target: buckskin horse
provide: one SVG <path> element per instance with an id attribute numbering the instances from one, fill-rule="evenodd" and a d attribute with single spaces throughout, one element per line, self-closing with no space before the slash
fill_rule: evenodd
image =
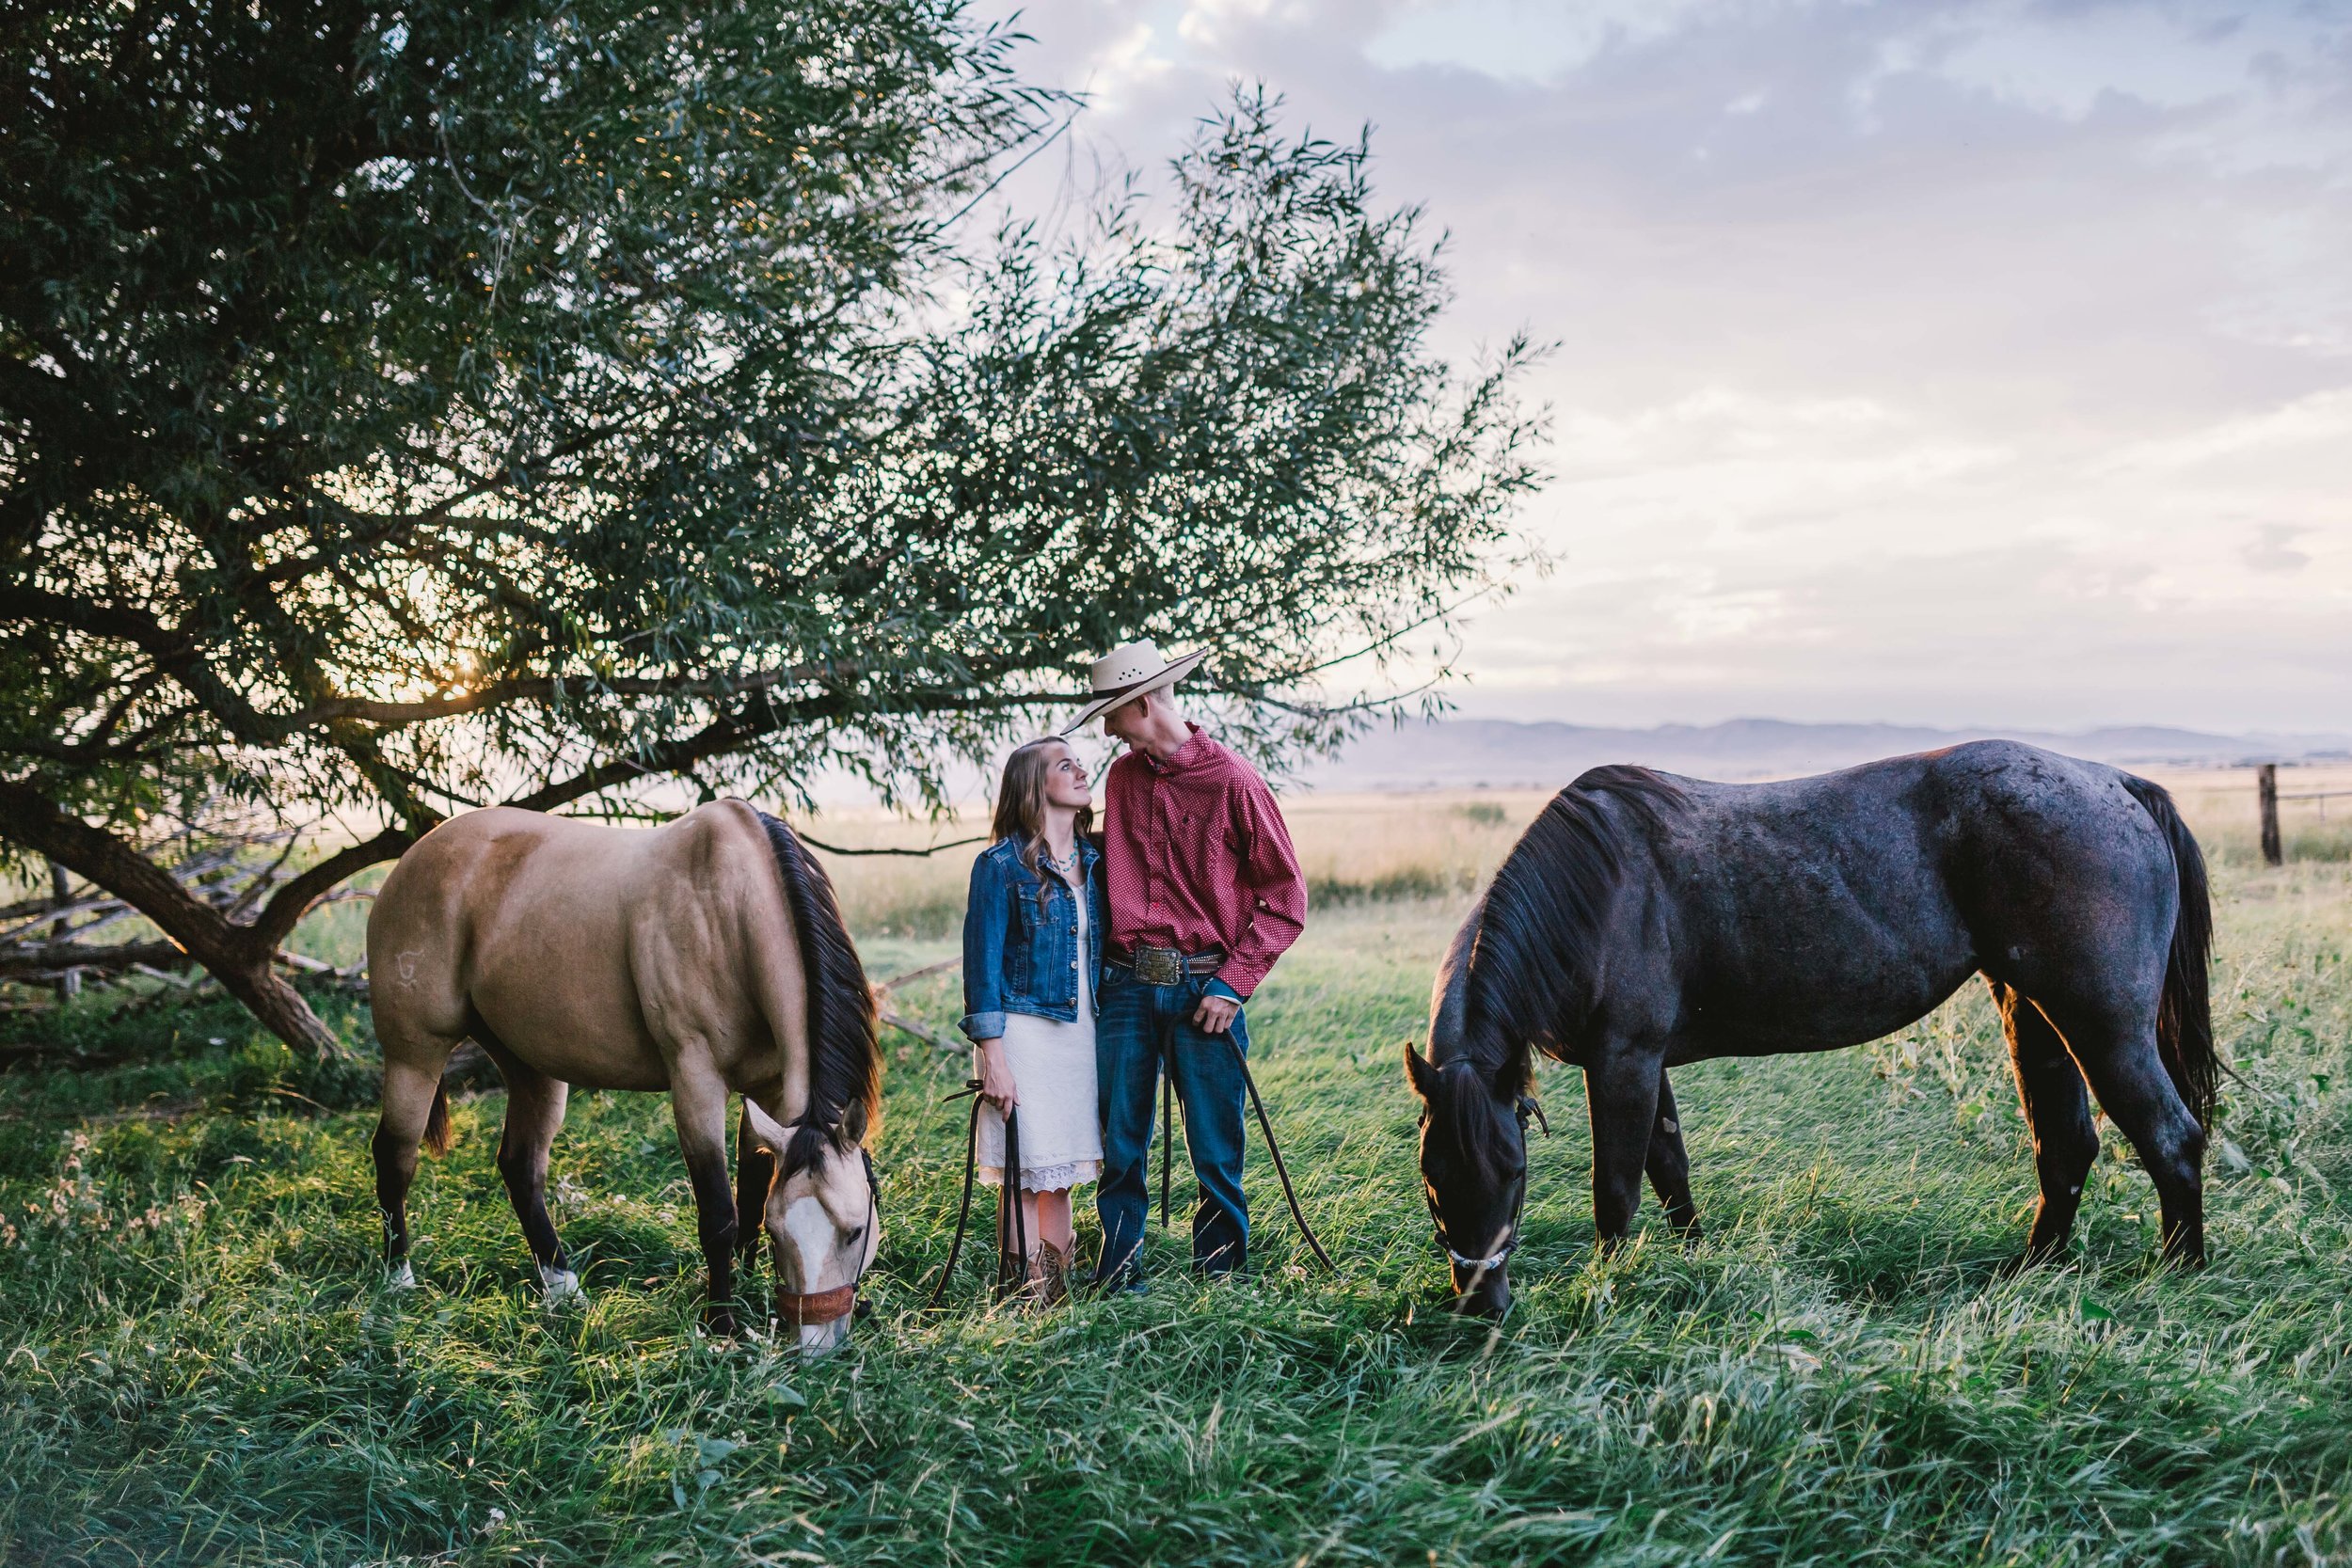
<path id="1" fill-rule="evenodd" d="M 2066 1247 L 2098 1142 L 2085 1084 L 2138 1152 L 2161 1200 L 2163 1256 L 2186 1266 L 2203 1261 L 2201 1164 L 2218 1072 L 2206 998 L 2210 913 L 2202 856 L 2166 792 L 2148 780 L 2016 743 L 1986 740 L 1792 781 L 1742 785 L 1700 782 L 1631 767 L 1596 768 L 1551 800 L 1509 854 L 1452 944 L 1435 986 L 1427 1058 L 1406 1043 L 1407 1077 L 1422 1101 L 1420 1162 L 1425 1196 L 1462 1310 L 1498 1316 L 1510 1305 L 1508 1270 L 1525 1200 L 1534 1049 L 1585 1071 L 1597 1246 L 1610 1252 L 1629 1234 L 1645 1169 L 1674 1230 L 1697 1234 L 1686 1148 L 1667 1069 L 1711 1058 L 1833 1050 L 1860 1044 L 1914 1022 L 1981 972 L 2003 1021 L 2042 1189 L 2025 1260 L 2048 1261 Z"/>
<path id="2" fill-rule="evenodd" d="M 734 1257 L 748 1261 L 763 1227 L 771 1238 L 779 1317 L 812 1355 L 834 1348 L 848 1333 L 859 1278 L 878 1248 L 880 1223 L 872 1167 L 864 1147 L 880 1095 L 876 1006 L 824 872 L 784 824 L 736 800 L 708 803 L 657 830 L 627 830 L 503 807 L 474 811 L 437 826 L 401 858 L 377 895 L 368 929 L 372 1002 L 385 1065 L 382 1117 L 373 1144 L 388 1268 L 394 1285 L 413 1284 L 405 1205 L 420 1146 L 445 1152 L 451 1129 L 441 1073 L 454 1047 L 470 1037 L 498 1066 L 509 1091 L 497 1163 L 550 1300 L 580 1289 L 544 1203 L 549 1151 L 572 1086 L 669 1092 L 708 1273 L 707 1327 L 733 1334 Z M 730 1091 L 743 1095 L 737 1199 L 728 1196 L 724 1118 Z"/>

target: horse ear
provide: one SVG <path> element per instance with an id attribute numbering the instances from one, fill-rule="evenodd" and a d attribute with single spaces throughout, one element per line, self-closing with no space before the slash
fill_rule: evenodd
<path id="1" fill-rule="evenodd" d="M 1405 1063 L 1409 1082 L 1416 1094 L 1425 1101 L 1429 1098 L 1436 1072 L 1431 1063 L 1419 1053 L 1413 1041 L 1409 1039 L 1405 1042 Z"/>
<path id="2" fill-rule="evenodd" d="M 784 1156 L 790 1135 L 784 1127 L 768 1115 L 754 1101 L 747 1098 L 742 1104 L 755 1142 L 779 1160 Z"/>
<path id="3" fill-rule="evenodd" d="M 839 1123 L 842 1142 L 845 1148 L 854 1148 L 862 1145 L 868 1130 L 869 1121 L 866 1105 L 862 1101 L 851 1103 L 845 1111 Z"/>

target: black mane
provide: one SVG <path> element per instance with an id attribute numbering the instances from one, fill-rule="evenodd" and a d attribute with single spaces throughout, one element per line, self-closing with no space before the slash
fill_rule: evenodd
<path id="1" fill-rule="evenodd" d="M 1448 962 L 1463 972 L 1447 977 L 1439 1013 L 1459 1007 L 1451 1050 L 1441 1059 L 1433 1035 L 1432 1060 L 1470 1059 L 1502 1096 L 1526 1092 L 1531 1071 L 1530 1046 L 1540 1045 L 1554 1054 L 1567 1049 L 1593 1009 L 1588 956 L 1600 940 L 1613 896 L 1627 873 L 1630 852 L 1646 847 L 1649 834 L 1686 807 L 1687 796 L 1677 782 L 1645 768 L 1613 765 L 1590 769 L 1549 800 L 1499 868 Z"/>
<path id="2" fill-rule="evenodd" d="M 863 1132 L 871 1129 L 880 1110 L 880 1061 L 876 1004 L 860 959 L 847 931 L 830 879 L 785 822 L 758 812 L 784 883 L 803 961 L 808 1004 L 809 1100 L 805 1114 L 781 1155 L 781 1175 L 787 1176 L 817 1162 L 824 1141 L 856 1109 Z"/>

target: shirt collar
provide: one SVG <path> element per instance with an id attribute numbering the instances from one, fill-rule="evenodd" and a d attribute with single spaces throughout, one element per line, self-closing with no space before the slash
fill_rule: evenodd
<path id="1" fill-rule="evenodd" d="M 1147 765 L 1154 773 L 1167 774 L 1183 772 L 1198 767 L 1206 758 L 1212 742 L 1199 724 L 1186 720 L 1188 738 L 1165 763 L 1147 751 L 1138 751 Z"/>

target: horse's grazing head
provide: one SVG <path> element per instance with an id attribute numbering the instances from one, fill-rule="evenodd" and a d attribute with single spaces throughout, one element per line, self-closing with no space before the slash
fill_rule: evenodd
<path id="1" fill-rule="evenodd" d="M 756 1140 L 775 1156 L 776 1164 L 764 1215 L 775 1274 L 777 1316 L 785 1331 L 796 1330 L 803 1355 L 823 1356 L 847 1339 L 855 1311 L 857 1283 L 877 1253 L 881 1232 L 878 1190 L 869 1158 L 861 1145 L 869 1121 L 864 1101 L 853 1101 L 831 1128 L 801 1121 L 787 1130 L 748 1101 L 745 1107 Z"/>
<path id="2" fill-rule="evenodd" d="M 1408 1040 L 1406 1047 L 1406 1074 L 1422 1101 L 1420 1162 L 1423 1191 L 1439 1243 L 1448 1253 L 1456 1310 L 1498 1318 L 1509 1307 L 1508 1256 L 1517 1243 L 1527 1178 L 1526 1118 L 1529 1103 L 1520 1082 L 1503 1084 L 1470 1058 L 1456 1057 L 1440 1064 L 1422 1055 Z"/>

